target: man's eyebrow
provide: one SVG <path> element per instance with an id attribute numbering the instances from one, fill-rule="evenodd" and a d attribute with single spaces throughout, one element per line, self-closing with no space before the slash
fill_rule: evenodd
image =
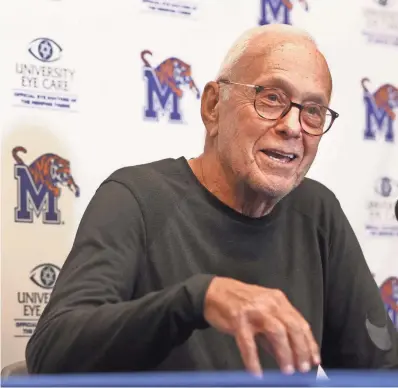
<path id="1" fill-rule="evenodd" d="M 306 102 L 314 102 L 321 105 L 326 106 L 328 106 L 327 98 L 323 94 L 319 94 L 310 92 L 303 94 L 303 101 Z"/>
<path id="2" fill-rule="evenodd" d="M 265 87 L 273 87 L 282 89 L 290 95 L 298 94 L 296 88 L 290 83 L 282 78 L 277 77 L 273 77 L 265 80 L 258 85 Z M 305 102 L 312 102 L 327 106 L 327 100 L 326 96 L 321 93 L 307 92 L 303 94 L 303 98 L 301 99 Z"/>

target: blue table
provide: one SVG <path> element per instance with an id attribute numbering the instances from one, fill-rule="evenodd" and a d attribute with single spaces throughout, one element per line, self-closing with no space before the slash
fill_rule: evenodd
<path id="1" fill-rule="evenodd" d="M 398 371 L 393 372 L 369 371 L 340 371 L 328 373 L 329 379 L 316 379 L 316 373 L 305 374 L 298 374 L 290 376 L 285 376 L 278 373 L 266 373 L 263 378 L 256 378 L 243 372 L 223 373 L 148 373 L 73 375 L 43 375 L 20 377 L 10 377 L 2 381 L 2 386 L 7 387 L 98 387 L 250 387 L 314 387 L 318 386 L 333 387 L 398 387 Z"/>

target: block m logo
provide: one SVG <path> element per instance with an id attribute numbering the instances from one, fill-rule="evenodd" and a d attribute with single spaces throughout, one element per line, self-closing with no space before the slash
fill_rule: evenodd
<path id="1" fill-rule="evenodd" d="M 285 24 L 291 24 L 290 12 L 293 8 L 293 1 L 287 0 L 261 0 L 260 7 L 261 7 L 259 25 L 274 24 L 274 23 Z M 308 4 L 306 0 L 298 0 L 298 1 L 304 9 L 306 11 L 308 11 Z"/>
<path id="2" fill-rule="evenodd" d="M 48 224 L 59 224 L 61 215 L 58 208 L 57 199 L 47 188 L 44 184 L 36 186 L 34 182 L 27 166 L 19 165 L 15 165 L 14 170 L 14 175 L 17 180 L 17 206 L 15 209 L 15 222 L 21 222 L 32 223 L 34 214 L 37 218 L 42 214 L 43 218 L 43 223 Z"/>

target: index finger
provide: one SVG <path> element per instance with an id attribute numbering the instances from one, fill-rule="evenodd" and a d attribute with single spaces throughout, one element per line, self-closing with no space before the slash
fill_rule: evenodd
<path id="1" fill-rule="evenodd" d="M 235 334 L 235 339 L 244 363 L 246 369 L 250 372 L 258 376 L 262 376 L 262 370 L 258 355 L 257 346 L 255 340 L 255 336 L 252 327 L 246 322 L 242 322 L 239 326 Z"/>

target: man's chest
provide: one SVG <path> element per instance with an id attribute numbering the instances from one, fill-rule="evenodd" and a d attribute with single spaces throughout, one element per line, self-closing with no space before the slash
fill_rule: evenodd
<path id="1" fill-rule="evenodd" d="M 212 274 L 218 276 L 227 277 L 268 288 L 276 288 L 284 292 L 290 301 L 316 329 L 320 335 L 321 328 L 319 324 L 323 316 L 323 298 L 324 300 L 322 255 L 319 245 L 317 233 L 304 233 L 305 225 L 286 225 L 286 223 L 268 225 L 263 228 L 254 228 L 235 223 L 229 223 L 197 216 L 197 218 L 189 217 L 173 217 L 155 236 L 149 236 L 146 258 L 143 262 L 137 291 L 142 294 L 177 284 L 198 273 Z"/>

